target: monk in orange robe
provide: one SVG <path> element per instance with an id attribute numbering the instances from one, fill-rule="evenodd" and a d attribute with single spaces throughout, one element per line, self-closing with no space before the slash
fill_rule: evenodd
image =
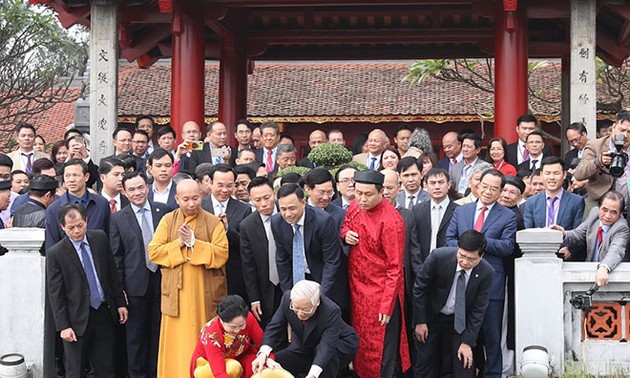
<path id="1" fill-rule="evenodd" d="M 224 225 L 219 218 L 201 209 L 202 194 L 199 184 L 193 180 L 183 180 L 177 186 L 176 198 L 179 208 L 163 217 L 148 248 L 150 260 L 161 267 L 162 280 L 161 307 L 162 314 L 158 360 L 158 378 L 189 378 L 189 361 L 196 344 L 198 333 L 207 320 L 216 316 L 217 305 L 227 293 L 225 267 L 228 257 L 228 243 Z"/>
<path id="2" fill-rule="evenodd" d="M 375 171 L 367 170 L 355 173 L 355 199 L 348 208 L 341 232 L 341 236 L 345 243 L 351 246 L 348 259 L 348 271 L 351 301 L 352 325 L 359 336 L 359 348 L 353 364 L 354 369 L 361 378 L 391 377 L 410 368 L 409 348 L 403 312 L 404 298 L 404 285 L 403 262 L 405 243 L 405 227 L 404 222 L 397 210 L 383 197 L 383 189 L 384 175 Z"/>

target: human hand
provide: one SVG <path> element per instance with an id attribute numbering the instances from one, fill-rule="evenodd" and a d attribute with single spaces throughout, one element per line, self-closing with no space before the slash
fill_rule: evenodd
<path id="1" fill-rule="evenodd" d="M 600 287 L 602 287 L 608 284 L 609 274 L 608 269 L 604 266 L 600 266 L 597 270 L 595 280 L 596 284 Z"/>
<path id="2" fill-rule="evenodd" d="M 357 232 L 351 230 L 346 233 L 345 242 L 349 245 L 357 245 L 359 241 L 359 236 Z"/>
<path id="3" fill-rule="evenodd" d="M 600 156 L 600 163 L 605 166 L 609 166 L 612 162 L 612 158 L 609 151 L 605 152 L 602 152 Z"/>
<path id="4" fill-rule="evenodd" d="M 174 157 L 175 161 L 178 161 L 180 159 L 181 155 L 185 154 L 188 150 L 188 144 L 189 142 L 184 141 L 184 142 L 178 145 L 176 149 L 176 152 Z"/>
<path id="5" fill-rule="evenodd" d="M 251 305 L 251 309 L 250 310 L 254 317 L 260 322 L 262 313 L 261 305 L 260 303 L 256 303 Z"/>
<path id="6" fill-rule="evenodd" d="M 459 349 L 458 347 L 457 355 L 459 360 L 463 363 L 463 368 L 468 369 L 472 368 L 473 359 L 471 347 L 467 344 L 465 343 L 461 343 Z"/>
<path id="7" fill-rule="evenodd" d="M 428 328 L 427 324 L 423 323 L 419 324 L 417 324 L 415 328 L 415 333 L 416 337 L 421 343 L 425 343 L 427 339 L 428 335 Z"/>
<path id="8" fill-rule="evenodd" d="M 119 317 L 119 323 L 121 324 L 125 324 L 128 318 L 128 309 L 125 307 L 118 307 L 117 310 Z"/>
<path id="9" fill-rule="evenodd" d="M 60 336 L 63 341 L 70 342 L 75 342 L 77 341 L 77 337 L 74 331 L 71 327 L 65 329 L 60 332 Z"/>
<path id="10" fill-rule="evenodd" d="M 266 355 L 264 353 L 260 353 L 252 362 L 252 372 L 257 373 L 264 368 L 265 364 L 265 362 L 267 359 Z"/>
<path id="11" fill-rule="evenodd" d="M 556 253 L 561 256 L 562 256 L 563 260 L 567 260 L 570 259 L 571 255 L 571 253 L 568 247 L 563 247 Z"/>
<path id="12" fill-rule="evenodd" d="M 227 215 L 226 213 L 222 213 L 218 215 L 218 216 L 223 224 L 226 231 L 227 233 L 228 227 L 228 222 Z"/>
<path id="13" fill-rule="evenodd" d="M 274 360 L 271 358 L 267 358 L 266 361 L 266 366 L 269 368 L 273 369 L 278 368 L 282 368 L 282 366 Z"/>
<path id="14" fill-rule="evenodd" d="M 190 226 L 188 223 L 184 222 L 178 229 L 178 234 L 180 243 L 180 247 L 182 247 L 188 243 L 192 242 L 192 229 L 191 231 Z"/>
<path id="15" fill-rule="evenodd" d="M 378 319 L 381 326 L 384 326 L 388 324 L 392 316 L 381 313 L 378 314 Z"/>
<path id="16" fill-rule="evenodd" d="M 559 225 L 555 224 L 554 224 L 550 226 L 550 230 L 551 229 L 563 232 L 565 231 L 564 228 Z"/>

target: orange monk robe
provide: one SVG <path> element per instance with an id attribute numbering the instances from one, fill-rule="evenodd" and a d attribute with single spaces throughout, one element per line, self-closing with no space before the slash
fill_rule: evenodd
<path id="1" fill-rule="evenodd" d="M 228 258 L 228 242 L 224 228 L 219 218 L 203 210 L 193 216 L 185 216 L 180 208 L 163 217 L 148 248 L 149 257 L 152 262 L 161 266 L 162 280 L 162 314 L 158 361 L 158 378 L 180 378 L 189 377 L 189 363 L 197 340 L 198 332 L 205 323 L 216 315 L 216 306 L 227 293 L 227 285 L 225 275 L 225 264 Z M 189 223 L 195 235 L 195 244 L 191 248 L 179 246 L 178 229 L 184 221 Z"/>

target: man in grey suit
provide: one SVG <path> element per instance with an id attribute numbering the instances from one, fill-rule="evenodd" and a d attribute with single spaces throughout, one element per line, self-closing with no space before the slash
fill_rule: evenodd
<path id="1" fill-rule="evenodd" d="M 466 194 L 466 190 L 468 189 L 468 180 L 471 174 L 472 168 L 483 162 L 478 156 L 481 150 L 482 142 L 480 137 L 474 134 L 465 134 L 462 138 L 462 151 L 463 159 L 452 167 L 452 180 L 455 189 L 462 194 Z"/>
<path id="2" fill-rule="evenodd" d="M 599 202 L 599 207 L 593 208 L 584 222 L 574 230 L 566 231 L 560 226 L 555 225 L 550 228 L 564 232 L 564 243 L 569 245 L 582 243 L 586 243 L 587 252 L 586 261 L 598 262 L 595 281 L 600 287 L 608 284 L 608 276 L 624 258 L 626 247 L 630 234 L 627 222 L 622 216 L 625 203 L 623 196 L 616 191 L 609 191 L 602 196 Z M 570 256 L 570 251 L 565 247 L 560 250 L 567 260 Z"/>

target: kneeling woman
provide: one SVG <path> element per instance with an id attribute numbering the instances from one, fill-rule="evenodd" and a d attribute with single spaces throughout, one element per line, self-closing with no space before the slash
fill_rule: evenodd
<path id="1" fill-rule="evenodd" d="M 239 295 L 228 295 L 219 303 L 217 311 L 218 316 L 214 318 L 204 325 L 200 333 L 197 345 L 193 353 L 191 364 L 191 378 L 224 378 L 249 377 L 253 374 L 251 365 L 262 342 L 263 332 L 253 315 L 249 311 L 245 302 Z"/>

